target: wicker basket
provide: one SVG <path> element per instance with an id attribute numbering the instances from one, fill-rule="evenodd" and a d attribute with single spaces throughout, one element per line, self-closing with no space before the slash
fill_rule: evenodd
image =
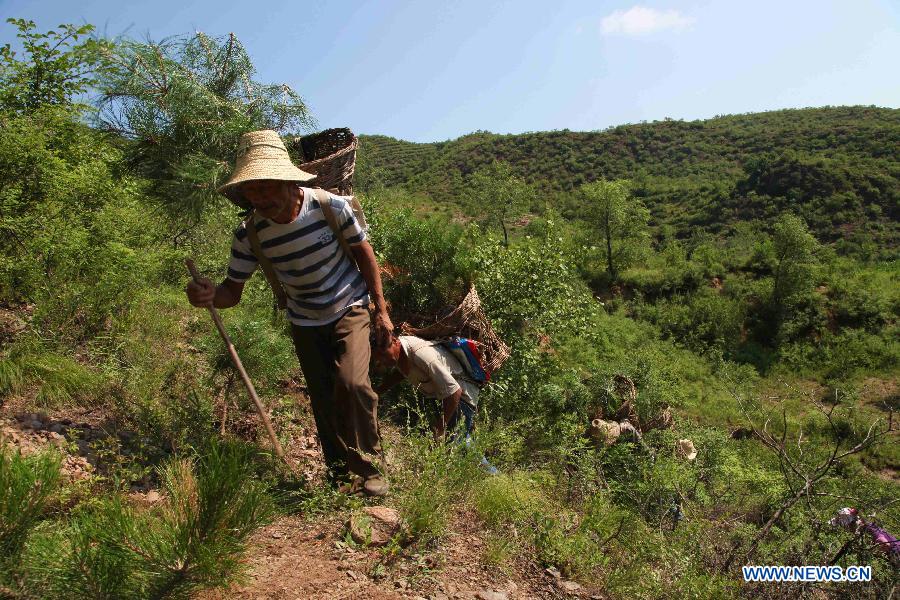
<path id="1" fill-rule="evenodd" d="M 288 141 L 292 154 L 305 161 L 298 165 L 301 170 L 317 175 L 311 184 L 341 195 L 352 195 L 352 182 L 355 166 L 356 150 L 358 146 L 358 139 L 349 128 L 334 128 Z"/>
<path id="2" fill-rule="evenodd" d="M 480 299 L 473 284 L 468 293 L 460 305 L 448 315 L 429 326 L 416 329 L 407 323 L 401 324 L 401 332 L 406 335 L 413 335 L 426 339 L 433 340 L 458 335 L 473 338 L 479 343 L 485 369 L 491 373 L 496 372 L 510 356 L 510 349 L 496 333 L 490 323 L 482 308 Z"/>

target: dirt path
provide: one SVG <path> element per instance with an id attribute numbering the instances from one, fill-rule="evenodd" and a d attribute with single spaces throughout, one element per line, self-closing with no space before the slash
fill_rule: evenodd
<path id="1" fill-rule="evenodd" d="M 367 574 L 373 559 L 365 553 L 334 545 L 341 526 L 336 522 L 313 522 L 297 517 L 286 517 L 274 524 L 257 532 L 253 537 L 250 564 L 250 573 L 247 581 L 228 590 L 216 590 L 200 597 L 210 600 L 233 598 L 301 599 L 349 599 L 366 598 L 390 600 L 407 597 L 373 581 Z"/>
<path id="2" fill-rule="evenodd" d="M 529 574 L 515 567 L 506 574 L 479 564 L 484 543 L 472 532 L 458 532 L 457 526 L 466 527 L 459 519 L 444 544 L 425 555 L 413 555 L 387 563 L 379 550 L 356 548 L 343 542 L 344 523 L 334 518 L 315 520 L 295 516 L 283 518 L 253 535 L 249 561 L 249 576 L 246 581 L 227 590 L 215 590 L 199 597 L 203 600 L 249 599 L 347 599 L 398 600 L 402 599 L 457 600 L 489 600 L 544 599 L 570 597 L 554 583 L 553 578 L 542 573 Z"/>

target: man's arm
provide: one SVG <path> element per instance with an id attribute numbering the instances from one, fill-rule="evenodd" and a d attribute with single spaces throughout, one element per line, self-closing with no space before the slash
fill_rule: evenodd
<path id="1" fill-rule="evenodd" d="M 438 417 L 433 425 L 434 434 L 436 439 L 442 438 L 446 432 L 446 426 L 451 420 L 458 409 L 462 394 L 462 388 L 442 400 L 442 414 Z"/>
<path id="2" fill-rule="evenodd" d="M 350 247 L 361 273 L 367 285 L 372 300 L 375 305 L 375 313 L 373 319 L 373 326 L 375 330 L 376 340 L 380 347 L 386 346 L 394 327 L 389 316 L 384 298 L 380 272 L 374 252 L 368 241 L 364 241 Z"/>
<path id="3" fill-rule="evenodd" d="M 190 281 L 187 286 L 186 291 L 189 301 L 193 306 L 200 307 L 230 308 L 238 304 L 241 298 L 244 283 L 226 279 L 218 286 L 214 286 L 211 280 L 207 278 L 202 278 L 198 281 Z"/>

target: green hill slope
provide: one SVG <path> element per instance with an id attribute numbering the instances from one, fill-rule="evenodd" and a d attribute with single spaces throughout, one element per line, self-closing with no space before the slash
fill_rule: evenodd
<path id="1" fill-rule="evenodd" d="M 579 218 L 586 209 L 569 193 L 581 184 L 603 178 L 633 180 L 636 194 L 651 208 L 655 226 L 670 225 L 682 236 L 698 227 L 715 232 L 735 220 L 770 217 L 787 208 L 800 213 L 823 240 L 831 241 L 865 232 L 886 246 L 896 247 L 900 197 L 900 110 L 871 107 L 833 107 L 730 116 L 690 122 L 672 120 L 621 126 L 598 132 L 560 131 L 507 135 L 478 132 L 451 141 L 426 144 L 410 143 L 383 136 L 361 136 L 361 175 L 364 180 L 426 192 L 439 202 L 458 203 L 466 176 L 494 160 L 509 161 L 515 173 L 541 191 L 535 204 L 538 209 L 543 205 L 540 196 L 553 199 L 567 217 Z"/>

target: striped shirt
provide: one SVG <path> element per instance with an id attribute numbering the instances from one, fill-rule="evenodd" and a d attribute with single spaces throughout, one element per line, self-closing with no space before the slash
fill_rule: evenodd
<path id="1" fill-rule="evenodd" d="M 287 295 L 287 316 L 291 322 L 300 326 L 317 326 L 335 321 L 351 306 L 368 304 L 369 300 L 366 283 L 354 263 L 348 258 L 325 218 L 319 203 L 309 189 L 303 188 L 304 200 L 296 219 L 290 223 L 282 224 L 254 215 L 262 251 L 269 260 Z M 234 232 L 227 277 L 236 282 L 247 282 L 259 264 L 252 251 L 245 224 L 243 222 Z M 338 196 L 333 196 L 331 205 L 341 231 L 348 244 L 353 246 L 366 240 L 366 233 L 359 225 L 349 202 Z"/>

